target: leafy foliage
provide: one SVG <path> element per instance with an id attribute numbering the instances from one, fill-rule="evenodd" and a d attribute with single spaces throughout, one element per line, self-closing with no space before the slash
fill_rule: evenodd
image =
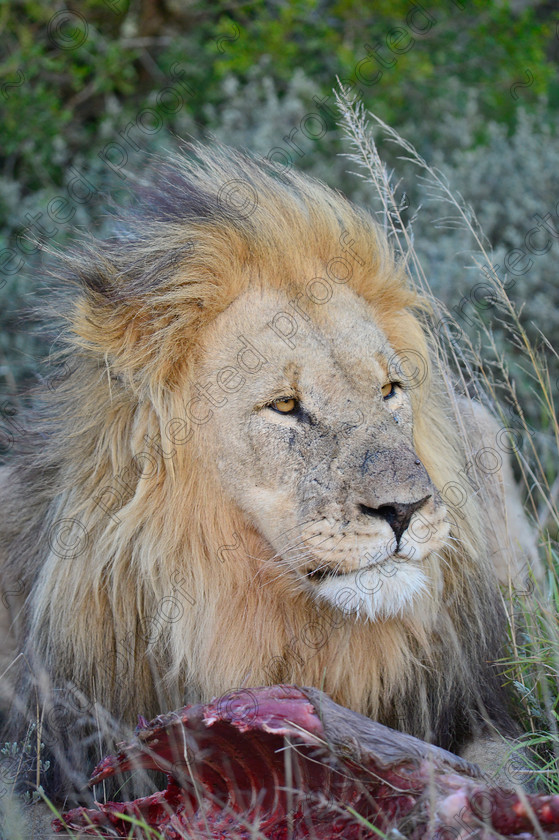
<path id="1" fill-rule="evenodd" d="M 306 169 L 366 204 L 370 199 L 360 183 L 346 173 L 331 91 L 337 76 L 348 81 L 365 105 L 404 131 L 425 154 L 444 161 L 452 179 L 482 215 L 496 252 L 513 246 L 529 213 L 527 204 L 542 206 L 555 187 L 544 176 L 557 170 L 551 144 L 558 96 L 554 31 L 559 13 L 541 2 L 506 3 L 386 0 L 371 5 L 363 0 L 298 0 L 292 3 L 261 1 L 236 4 L 168 1 L 87 0 L 75 7 L 50 6 L 37 0 L 18 0 L 0 7 L 0 24 L 6 37 L 0 61 L 0 109 L 4 128 L 0 164 L 0 391 L 15 399 L 18 391 L 35 379 L 39 357 L 48 354 L 50 343 L 33 334 L 23 312 L 36 303 L 50 249 L 66 248 L 76 234 L 107 231 L 107 207 L 128 202 L 130 182 L 149 165 L 151 156 L 175 144 L 177 138 L 216 136 L 233 145 L 246 145 L 279 162 Z M 419 228 L 444 297 L 455 293 L 455 284 L 444 283 L 449 260 L 464 249 L 464 241 Z M 545 287 L 553 251 L 518 286 L 518 294 L 530 302 L 529 320 L 543 310 L 547 328 L 556 326 Z M 454 257 L 453 278 L 461 276 L 459 258 Z M 53 279 L 48 276 L 42 288 L 48 296 Z M 537 167 L 543 153 L 549 165 Z M 425 199 L 417 190 L 416 205 Z"/>

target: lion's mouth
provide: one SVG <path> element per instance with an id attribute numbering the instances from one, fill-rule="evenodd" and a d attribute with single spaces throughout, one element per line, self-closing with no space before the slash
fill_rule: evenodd
<path id="1" fill-rule="evenodd" d="M 306 574 L 307 579 L 318 583 L 323 581 L 328 578 L 345 576 L 349 572 L 339 571 L 323 568 L 319 568 Z"/>
<path id="2" fill-rule="evenodd" d="M 333 578 L 349 577 L 359 572 L 376 571 L 381 571 L 389 563 L 400 563 L 405 562 L 407 558 L 397 553 L 394 553 L 381 562 L 371 564 L 360 568 L 347 570 L 338 570 L 326 567 L 319 567 L 304 574 L 307 579 L 315 583 L 320 583 Z"/>

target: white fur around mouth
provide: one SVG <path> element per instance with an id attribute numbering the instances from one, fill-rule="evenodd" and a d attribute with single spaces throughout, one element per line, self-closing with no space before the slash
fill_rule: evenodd
<path id="1" fill-rule="evenodd" d="M 313 585 L 314 596 L 328 602 L 346 614 L 351 614 L 371 620 L 382 619 L 399 616 L 413 612 L 414 603 L 429 591 L 427 574 L 412 562 L 389 564 L 383 563 L 345 574 L 329 575 Z"/>

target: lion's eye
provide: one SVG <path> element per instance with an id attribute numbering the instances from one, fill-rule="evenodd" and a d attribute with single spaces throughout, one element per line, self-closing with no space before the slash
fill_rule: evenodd
<path id="1" fill-rule="evenodd" d="M 384 385 L 381 390 L 382 394 L 384 400 L 388 400 L 396 396 L 399 385 L 400 384 L 396 382 L 392 382 Z"/>
<path id="2" fill-rule="evenodd" d="M 270 403 L 269 407 L 276 411 L 286 414 L 296 411 L 299 405 L 298 401 L 294 398 L 290 397 L 282 397 L 277 399 Z"/>

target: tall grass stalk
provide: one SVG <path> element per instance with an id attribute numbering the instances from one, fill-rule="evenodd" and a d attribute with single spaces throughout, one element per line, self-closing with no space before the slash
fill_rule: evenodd
<path id="1" fill-rule="evenodd" d="M 406 263 L 412 284 L 429 300 L 431 310 L 426 323 L 434 353 L 443 367 L 444 381 L 457 423 L 467 441 L 455 395 L 458 388 L 465 397 L 479 399 L 508 429 L 511 425 L 506 406 L 514 412 L 514 422 L 524 441 L 523 447 L 514 447 L 518 474 L 523 485 L 527 511 L 538 534 L 539 551 L 545 573 L 539 583 L 532 580 L 529 592 L 519 592 L 510 585 L 506 602 L 510 621 L 510 656 L 506 662 L 507 675 L 519 691 L 527 733 L 525 745 L 544 747 L 545 763 L 536 771 L 553 791 L 559 790 L 557 704 L 559 677 L 559 565 L 555 539 L 559 530 L 559 512 L 557 502 L 559 490 L 559 428 L 551 379 L 542 352 L 532 345 L 522 321 L 522 312 L 518 310 L 494 267 L 490 247 L 473 211 L 460 194 L 452 191 L 443 174 L 424 159 L 409 142 L 374 114 L 369 112 L 340 84 L 336 96 L 343 131 L 350 149 L 345 156 L 358 169 L 354 174 L 370 183 L 379 202 L 382 225 L 400 259 Z M 471 339 L 444 305 L 432 295 L 428 267 L 422 263 L 414 243 L 413 224 L 421 206 L 408 222 L 407 200 L 381 158 L 375 134 L 398 147 L 401 159 L 416 168 L 424 196 L 442 209 L 435 227 L 459 227 L 474 247 L 470 262 L 481 282 L 491 286 L 491 302 L 498 312 L 498 323 L 506 329 L 512 346 L 522 359 L 526 376 L 530 378 L 533 396 L 540 406 L 543 424 L 552 432 L 553 452 L 541 445 L 541 435 L 530 427 L 518 399 L 507 356 L 497 348 L 492 326 L 480 311 L 476 314 L 477 339 Z M 544 352 L 558 356 L 550 341 L 542 335 Z M 483 483 L 483 475 L 477 475 L 478 483 Z"/>

